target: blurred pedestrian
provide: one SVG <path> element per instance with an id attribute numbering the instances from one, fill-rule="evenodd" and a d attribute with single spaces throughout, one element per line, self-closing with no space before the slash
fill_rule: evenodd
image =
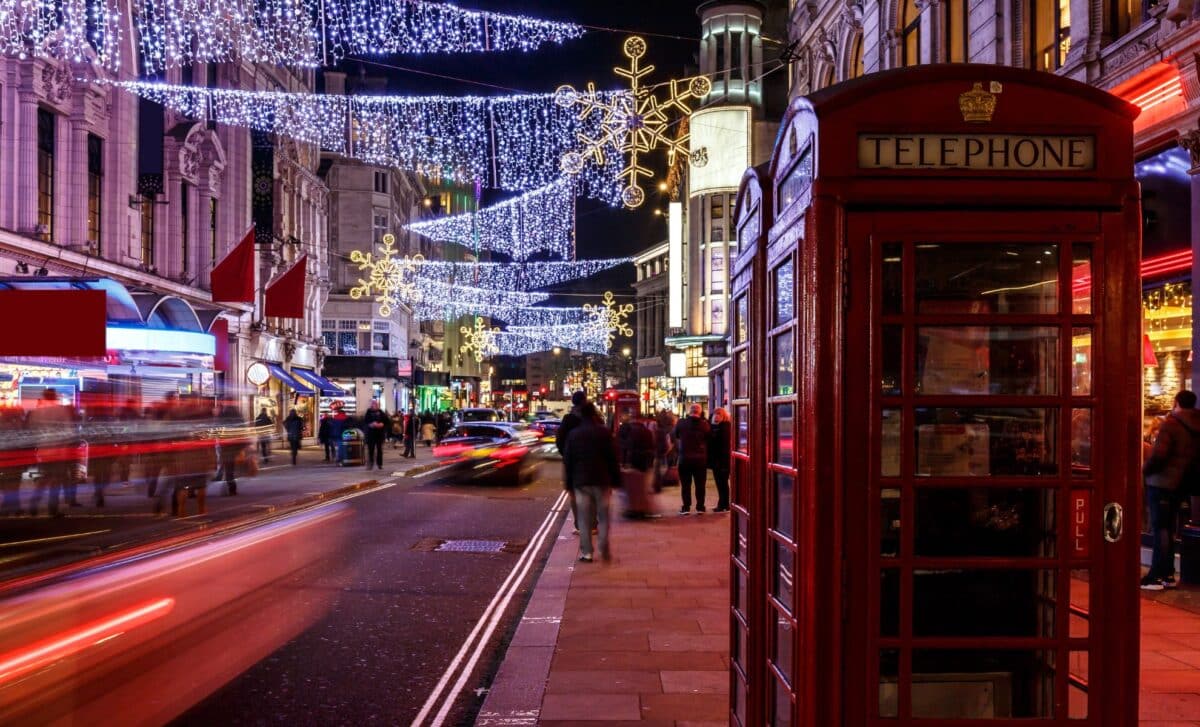
<path id="1" fill-rule="evenodd" d="M 655 517 L 649 494 L 655 459 L 655 442 L 649 419 L 639 415 L 629 418 L 627 430 L 628 464 L 629 469 L 622 472 L 622 487 L 625 494 L 626 506 L 624 517 L 631 519 L 639 519 Z"/>
<path id="2" fill-rule="evenodd" d="M 708 466 L 712 471 L 717 492 L 718 502 L 713 511 L 718 513 L 729 512 L 729 476 L 731 467 L 732 427 L 729 414 L 725 408 L 719 408 L 714 412 L 712 429 L 708 452 Z"/>
<path id="3" fill-rule="evenodd" d="M 392 444 L 392 449 L 396 449 L 398 444 L 403 442 L 403 426 L 404 418 L 402 413 L 398 411 L 392 414 L 390 418 L 390 422 L 388 434 L 388 438 Z"/>
<path id="4" fill-rule="evenodd" d="M 192 494 L 197 501 L 197 515 L 206 514 L 206 499 L 207 487 L 215 467 L 215 451 L 210 435 L 213 424 L 210 411 L 197 397 L 188 397 L 175 411 L 171 423 L 172 441 L 170 462 L 168 468 L 168 481 L 161 489 L 155 508 L 155 513 L 162 513 L 165 504 L 169 503 L 171 516 L 182 517 L 186 515 L 186 501 Z"/>
<path id="5" fill-rule="evenodd" d="M 586 393 L 582 389 L 571 394 L 572 408 L 563 418 L 556 434 L 556 448 L 564 460 L 564 488 L 567 480 L 565 469 L 566 453 L 570 434 L 582 421 L 582 407 L 588 403 Z M 572 517 L 572 523 L 578 523 L 578 513 L 575 494 L 567 487 L 568 496 Z"/>
<path id="6" fill-rule="evenodd" d="M 437 438 L 439 442 L 443 439 L 452 427 L 453 423 L 450 413 L 443 411 L 438 414 L 436 423 L 437 433 Z"/>
<path id="7" fill-rule="evenodd" d="M 52 388 L 46 388 L 38 405 L 27 415 L 27 427 L 36 437 L 37 446 L 36 455 L 39 476 L 29 508 L 31 516 L 35 515 L 44 496 L 48 498 L 48 511 L 51 517 L 60 517 L 59 501 L 64 489 L 68 487 L 68 501 L 76 476 L 77 450 L 79 443 L 73 414 L 69 408 L 59 403 L 56 391 Z"/>
<path id="8" fill-rule="evenodd" d="M 322 445 L 324 452 L 324 461 L 327 462 L 333 461 L 336 457 L 336 444 L 333 440 L 331 434 L 331 418 L 329 413 L 321 415 L 318 430 L 318 441 Z"/>
<path id="9" fill-rule="evenodd" d="M 695 491 L 696 513 L 706 513 L 705 498 L 706 472 L 708 464 L 708 446 L 711 428 L 704 416 L 701 404 L 695 403 L 690 406 L 689 415 L 677 423 L 674 430 L 675 445 L 678 449 L 680 486 L 682 503 L 679 511 L 681 515 L 689 515 L 691 510 L 693 485 Z"/>
<path id="10" fill-rule="evenodd" d="M 221 410 L 219 417 L 219 460 L 221 473 L 225 483 L 225 495 L 237 496 L 237 472 L 240 461 L 246 456 L 249 443 L 246 438 L 245 423 L 236 406 L 228 405 Z"/>
<path id="11" fill-rule="evenodd" d="M 344 410 L 344 404 L 340 401 L 335 401 L 331 404 L 330 429 L 329 434 L 336 447 L 336 464 L 340 466 L 344 464 L 346 457 L 346 448 L 343 434 L 352 424 L 349 417 Z"/>
<path id="12" fill-rule="evenodd" d="M 28 462 L 27 453 L 21 445 L 20 433 L 25 427 L 23 410 L 16 407 L 6 407 L 0 410 L 0 467 L 0 516 L 17 516 L 21 514 L 20 492 L 23 475 Z"/>
<path id="13" fill-rule="evenodd" d="M 262 406 L 259 413 L 254 422 L 255 427 L 258 429 L 258 439 L 262 460 L 264 464 L 269 462 L 271 439 L 274 433 L 273 428 L 274 422 L 273 418 L 269 415 L 266 406 Z"/>
<path id="14" fill-rule="evenodd" d="M 677 455 L 672 438 L 672 433 L 676 423 L 676 418 L 670 411 L 660 410 L 656 418 L 655 431 L 656 453 L 655 476 L 655 491 L 660 493 L 665 486 L 678 484 Z"/>
<path id="15" fill-rule="evenodd" d="M 1198 398 L 1194 392 L 1183 390 L 1176 395 L 1173 408 L 1163 421 L 1153 445 L 1151 453 L 1143 467 L 1153 546 L 1151 567 L 1139 585 L 1143 590 L 1158 591 L 1176 586 L 1175 571 L 1176 530 L 1182 490 L 1200 476 L 1200 411 L 1194 409 Z"/>
<path id="16" fill-rule="evenodd" d="M 404 418 L 403 432 L 404 450 L 402 456 L 405 458 L 415 458 L 415 443 L 419 433 L 419 420 L 414 407 Z"/>
<path id="17" fill-rule="evenodd" d="M 571 431 L 565 447 L 565 486 L 568 492 L 574 493 L 576 504 L 576 526 L 580 534 L 580 562 L 592 562 L 594 556 L 591 523 L 595 519 L 601 558 L 606 562 L 611 560 L 609 537 L 609 507 L 612 488 L 620 485 L 621 475 L 615 443 L 609 430 L 604 426 L 594 405 L 586 402 L 579 407 L 580 422 Z"/>
<path id="18" fill-rule="evenodd" d="M 380 407 L 378 399 L 371 399 L 367 412 L 363 416 L 363 425 L 365 432 L 366 456 L 366 468 L 370 470 L 373 462 L 377 469 L 382 469 L 382 452 L 385 439 L 390 422 L 390 418 Z"/>
<path id="19" fill-rule="evenodd" d="M 292 408 L 284 421 L 283 426 L 287 436 L 293 466 L 297 465 L 297 456 L 301 446 L 304 427 L 304 421 L 298 414 L 296 409 Z"/>
<path id="20" fill-rule="evenodd" d="M 422 417 L 421 426 L 421 438 L 426 447 L 432 447 L 436 434 L 436 426 L 432 413 L 427 411 Z"/>

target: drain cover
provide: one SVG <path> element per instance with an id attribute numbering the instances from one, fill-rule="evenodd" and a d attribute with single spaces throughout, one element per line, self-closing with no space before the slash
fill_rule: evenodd
<path id="1" fill-rule="evenodd" d="M 506 541 L 480 540 L 446 540 L 439 545 L 436 550 L 442 552 L 492 553 L 498 553 L 503 551 L 506 545 Z"/>

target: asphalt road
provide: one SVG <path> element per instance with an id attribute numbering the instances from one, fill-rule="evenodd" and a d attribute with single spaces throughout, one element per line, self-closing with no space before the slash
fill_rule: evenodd
<path id="1" fill-rule="evenodd" d="M 429 483 L 422 479 L 399 478 L 397 485 L 350 500 L 348 535 L 324 560 L 293 575 L 286 589 L 299 605 L 334 593 L 330 610 L 316 623 L 177 719 L 177 725 L 410 725 L 437 686 L 560 496 L 559 463 L 546 462 L 533 483 L 516 489 Z M 493 634 L 480 648 L 479 659 L 442 723 L 448 725 L 471 724 L 484 696 L 480 686 L 489 682 L 549 550 L 550 541 L 542 545 Z M 499 553 L 448 552 L 436 550 L 441 540 L 503 541 L 505 548 Z"/>

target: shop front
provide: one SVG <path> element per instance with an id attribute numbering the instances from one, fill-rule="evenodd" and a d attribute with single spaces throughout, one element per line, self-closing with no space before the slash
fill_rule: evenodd
<path id="1" fill-rule="evenodd" d="M 415 406 L 419 413 L 449 411 L 453 405 L 449 373 L 430 371 L 417 367 L 414 372 Z"/>

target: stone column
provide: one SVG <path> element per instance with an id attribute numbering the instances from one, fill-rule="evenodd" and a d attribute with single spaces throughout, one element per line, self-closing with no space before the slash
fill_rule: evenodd
<path id="1" fill-rule="evenodd" d="M 15 217 L 18 230 L 31 233 L 38 223 L 38 176 L 37 169 L 38 147 L 38 97 L 31 91 L 20 91 L 19 96 L 19 131 L 18 156 L 16 181 L 18 192 L 15 200 L 17 208 Z"/>
<path id="2" fill-rule="evenodd" d="M 56 208 L 64 212 L 55 222 L 61 222 L 61 233 L 55 235 L 59 244 L 81 245 L 89 240 L 88 227 L 88 124 L 86 118 L 79 116 L 72 116 L 66 125 L 69 130 L 66 136 L 70 143 L 62 145 L 65 152 L 67 173 L 58 188 L 65 192 L 64 204 L 56 204 Z"/>
<path id="3" fill-rule="evenodd" d="M 1189 171 L 1191 192 L 1191 208 L 1190 212 L 1191 226 L 1191 245 L 1193 253 L 1191 276 L 1193 295 L 1197 293 L 1197 283 L 1200 279 L 1200 128 L 1195 128 L 1181 133 L 1178 144 L 1189 153 L 1191 164 Z M 1193 315 L 1191 353 L 1192 364 L 1191 375 L 1191 390 L 1200 392 L 1200 349 L 1197 344 L 1200 343 L 1200 316 Z"/>

